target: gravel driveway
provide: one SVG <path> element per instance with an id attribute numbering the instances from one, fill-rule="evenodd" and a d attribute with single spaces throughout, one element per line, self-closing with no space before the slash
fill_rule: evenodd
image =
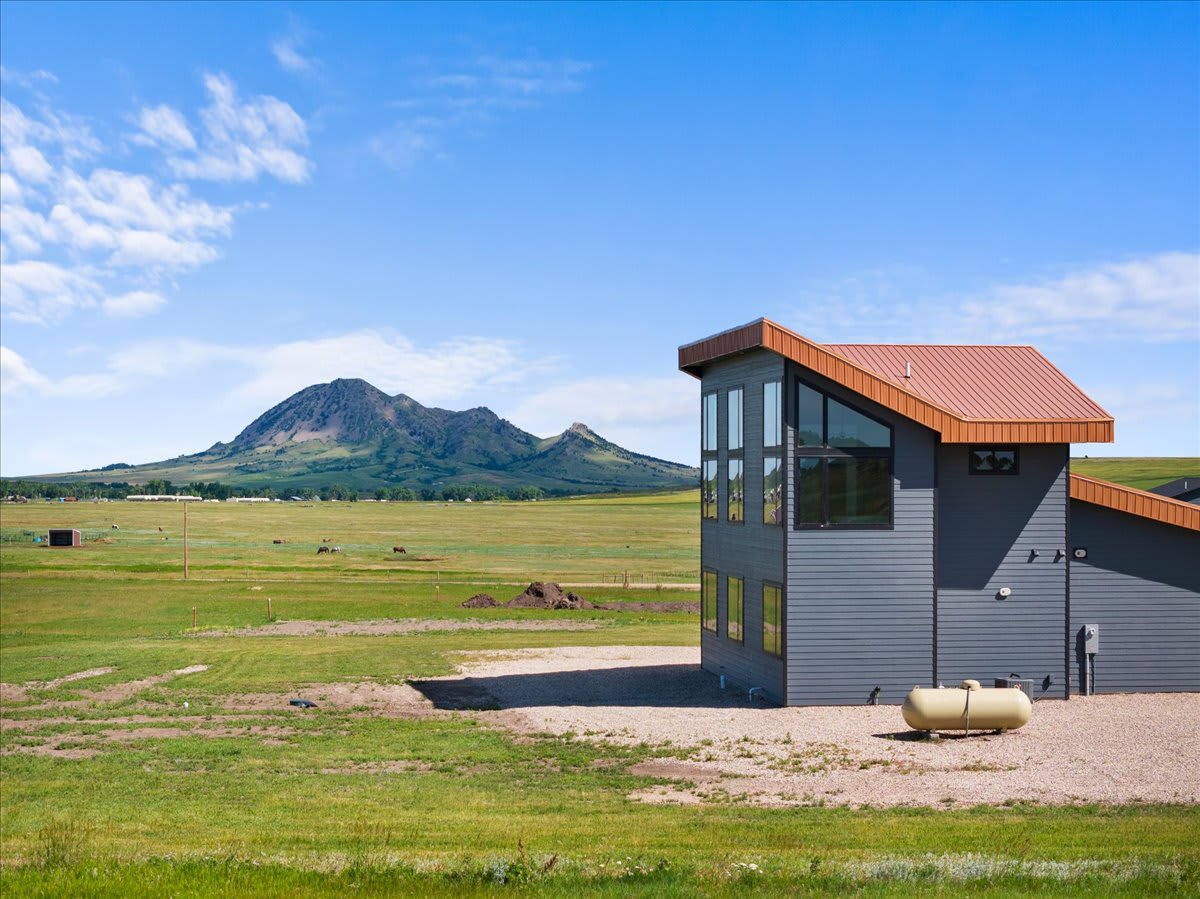
<path id="1" fill-rule="evenodd" d="M 927 806 L 942 807 L 1023 802 L 1058 803 L 1200 802 L 1200 694 L 1119 695 L 1037 702 L 1030 724 L 1002 735 L 913 739 L 896 706 L 779 708 L 748 702 L 743 691 L 720 690 L 715 677 L 700 671 L 697 647 L 564 647 L 560 648 L 464 654 L 460 677 L 428 680 L 416 686 L 439 708 L 496 708 L 478 714 L 513 730 L 557 733 L 628 744 L 665 742 L 680 749 L 680 757 L 642 763 L 634 771 L 670 780 L 632 794 L 646 802 L 745 801 L 767 805 Z"/>

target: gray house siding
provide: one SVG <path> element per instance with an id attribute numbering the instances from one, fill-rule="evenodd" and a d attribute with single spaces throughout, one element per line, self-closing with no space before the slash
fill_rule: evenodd
<path id="1" fill-rule="evenodd" d="M 1071 549 L 1087 548 L 1087 559 L 1070 561 L 1071 599 L 1071 623 L 1068 635 L 1072 688 L 1079 692 L 1082 653 L 1077 637 L 1085 624 L 1099 624 L 1099 651 L 1095 660 L 1095 693 L 1127 692 L 1200 691 L 1200 533 L 1075 500 L 1071 501 Z"/>
<path id="2" fill-rule="evenodd" d="M 1047 675 L 1054 679 L 1048 696 L 1067 696 L 1064 642 L 1066 635 L 1066 550 L 1068 505 L 1068 447 L 1064 445 L 1020 445 L 1018 475 L 968 475 L 968 447 L 945 444 L 938 451 L 938 552 L 937 679 L 947 684 L 974 677 L 989 686 L 990 679 L 1016 673 L 1034 680 L 1038 690 Z M 1009 598 L 999 597 L 1003 586 L 1011 589 Z"/>
<path id="3" fill-rule="evenodd" d="M 725 674 L 737 688 L 762 687 L 769 701 L 782 702 L 784 698 L 783 660 L 763 652 L 761 598 L 763 581 L 782 585 L 784 572 L 784 528 L 762 524 L 762 428 L 763 382 L 784 380 L 784 360 L 774 353 L 759 351 L 712 364 L 703 371 L 702 394 L 718 390 L 718 518 L 701 522 L 701 565 L 718 573 L 718 630 L 715 635 L 701 626 L 702 668 L 716 674 Z M 744 390 L 744 523 L 728 523 L 728 447 L 727 390 L 740 387 Z M 743 642 L 732 641 L 726 635 L 728 575 L 743 578 Z"/>
<path id="4" fill-rule="evenodd" d="M 788 390 L 785 399 L 785 438 L 789 455 L 787 487 L 787 559 L 785 653 L 787 660 L 787 703 L 793 705 L 862 704 L 878 685 L 881 702 L 899 703 L 914 685 L 931 683 L 933 660 L 935 453 L 935 433 L 795 364 L 789 364 Z M 794 376 L 893 426 L 893 492 L 894 528 L 886 530 L 793 529 L 795 488 L 790 461 L 795 444 Z"/>

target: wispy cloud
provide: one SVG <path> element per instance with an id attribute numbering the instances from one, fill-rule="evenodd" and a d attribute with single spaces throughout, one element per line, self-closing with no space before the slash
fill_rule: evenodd
<path id="1" fill-rule="evenodd" d="M 299 18 L 291 15 L 286 33 L 272 40 L 269 45 L 270 50 L 280 68 L 293 75 L 312 77 L 321 74 L 321 64 L 316 58 L 306 53 L 305 49 L 312 34 Z"/>
<path id="2" fill-rule="evenodd" d="M 26 72 L 0 66 L 0 82 L 11 83 L 26 89 L 33 88 L 42 83 L 58 83 L 59 79 L 53 73 L 42 69 Z"/>
<path id="3" fill-rule="evenodd" d="M 933 293 L 917 272 L 870 272 L 831 285 L 803 290 L 803 299 L 786 310 L 789 321 L 803 333 L 830 342 L 851 340 L 1038 343 L 1042 345 L 1110 341 L 1159 343 L 1200 340 L 1200 252 L 1167 252 L 1131 259 L 1076 267 L 1023 282 L 999 283 L 969 294 Z"/>
<path id="4" fill-rule="evenodd" d="M 494 55 L 481 55 L 468 60 L 440 61 L 424 57 L 413 60 L 412 93 L 391 102 L 390 107 L 403 113 L 390 127 L 374 135 L 368 142 L 369 149 L 386 165 L 398 171 L 409 171 L 424 158 L 446 156 L 450 137 L 479 129 L 501 114 L 536 109 L 552 97 L 582 90 L 586 86 L 585 77 L 591 69 L 591 63 L 567 58 L 545 59 L 535 56 L 517 58 Z"/>
<path id="5" fill-rule="evenodd" d="M 139 120 L 141 127 L 140 140 L 157 144 L 169 153 L 167 163 L 176 176 L 187 179 L 221 181 L 252 181 L 265 174 L 290 183 L 303 183 L 311 177 L 313 163 L 299 151 L 308 144 L 306 122 L 289 104 L 273 96 L 261 96 L 242 101 L 233 80 L 221 73 L 207 73 L 203 80 L 210 102 L 199 113 L 203 129 L 197 140 L 180 112 L 166 105 L 142 110 Z"/>
<path id="6" fill-rule="evenodd" d="M 196 196 L 185 183 L 165 183 L 157 177 L 94 164 L 106 150 L 87 123 L 49 105 L 40 95 L 30 110 L 0 97 L 0 274 L 5 288 L 0 293 L 0 312 L 11 321 L 50 325 L 83 308 L 126 318 L 151 314 L 166 303 L 158 283 L 165 277 L 215 261 L 221 240 L 230 236 L 236 208 L 212 204 Z M 242 102 L 232 81 L 221 74 L 206 77 L 211 102 L 200 114 L 202 129 L 196 134 L 182 113 L 166 105 L 144 107 L 137 116 L 136 143 L 163 151 L 169 168 L 219 180 L 251 180 L 264 173 L 292 182 L 307 180 L 312 164 L 290 147 L 306 142 L 305 122 L 286 103 L 270 96 Z"/>

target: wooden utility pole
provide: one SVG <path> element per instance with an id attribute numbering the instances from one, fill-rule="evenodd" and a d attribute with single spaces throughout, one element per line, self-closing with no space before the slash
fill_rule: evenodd
<path id="1" fill-rule="evenodd" d="M 189 577 L 188 534 L 188 502 L 184 500 L 183 505 L 183 576 L 186 581 Z"/>

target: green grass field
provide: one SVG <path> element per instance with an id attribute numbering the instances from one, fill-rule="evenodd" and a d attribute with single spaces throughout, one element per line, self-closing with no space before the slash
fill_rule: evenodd
<path id="1" fill-rule="evenodd" d="M 1200 476 L 1200 458 L 1192 457 L 1148 458 L 1113 458 L 1071 458 L 1071 470 L 1075 473 L 1111 481 L 1140 489 L 1147 490 L 1181 477 Z"/>
<path id="2" fill-rule="evenodd" d="M 683 612 L 597 611 L 570 613 L 596 626 L 589 630 L 450 630 L 372 637 L 197 636 L 192 630 L 193 607 L 201 630 L 263 625 L 269 596 L 277 618 L 331 621 L 401 618 L 543 620 L 561 613 L 519 609 L 462 610 L 460 601 L 483 590 L 505 600 L 531 579 L 611 585 L 581 589 L 592 600 L 695 599 L 698 562 L 698 499 L 691 493 L 497 505 L 432 504 L 200 505 L 189 509 L 190 580 L 182 580 L 182 508 L 124 503 L 0 506 L 0 681 L 22 685 L 104 666 L 115 671 L 79 681 L 6 694 L 0 707 L 0 885 L 6 895 L 492 895 L 510 890 L 537 895 L 813 895 L 847 891 L 870 895 L 1063 893 L 1113 897 L 1200 891 L 1199 815 L 1195 806 L 1047 807 L 1033 805 L 949 810 L 768 809 L 720 801 L 690 806 L 642 804 L 626 796 L 657 781 L 630 772 L 635 762 L 674 751 L 670 746 L 617 746 L 580 738 L 511 735 L 465 712 L 431 717 L 379 717 L 360 707 L 304 716 L 280 704 L 228 708 L 229 696 L 302 693 L 306 686 L 336 683 L 396 684 L 453 671 L 455 651 L 560 645 L 696 645 L 697 616 Z M 193 665 L 210 667 L 109 701 L 85 694 Z M 50 526 L 80 527 L 92 540 L 80 549 L 47 549 L 29 541 Z M 323 537 L 344 547 L 337 557 L 315 555 Z M 647 589 L 621 589 L 626 571 Z"/>

